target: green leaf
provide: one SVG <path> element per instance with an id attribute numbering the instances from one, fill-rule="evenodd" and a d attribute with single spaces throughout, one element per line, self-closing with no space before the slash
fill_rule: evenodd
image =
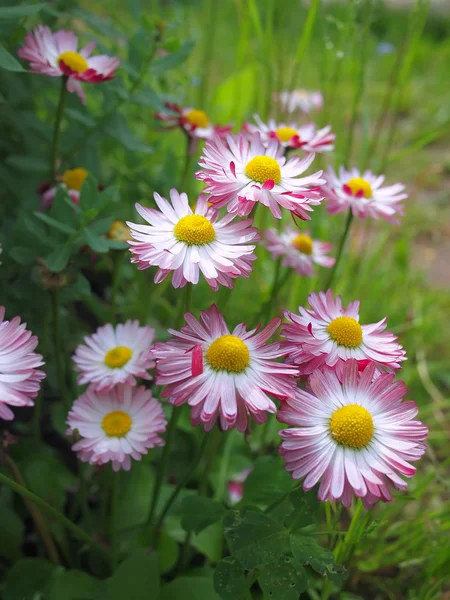
<path id="1" fill-rule="evenodd" d="M 73 570 L 64 572 L 55 575 L 48 592 L 46 596 L 46 600 L 97 600 L 102 584 L 102 582 L 81 571 Z"/>
<path id="2" fill-rule="evenodd" d="M 252 597 L 249 593 L 249 586 L 245 576 L 245 571 L 242 566 L 236 558 L 228 556 L 220 561 L 216 566 L 213 577 L 214 585 L 215 590 L 223 600 L 247 600 Z"/>
<path id="3" fill-rule="evenodd" d="M 14 261 L 23 266 L 31 264 L 35 261 L 36 255 L 36 250 L 31 248 L 15 247 L 10 250 L 9 254 Z"/>
<path id="4" fill-rule="evenodd" d="M 292 490 L 292 479 L 289 474 L 283 469 L 281 457 L 277 455 L 273 456 L 264 456 L 257 459 L 254 468 L 250 473 L 244 484 L 244 503 L 269 505 L 281 496 Z"/>
<path id="5" fill-rule="evenodd" d="M 308 585 L 307 574 L 304 568 L 300 565 L 294 565 L 294 559 L 290 556 L 282 556 L 276 561 L 270 564 L 264 566 L 260 573 L 258 580 L 261 587 L 264 593 L 273 600 L 298 600 L 300 594 L 306 590 Z"/>
<path id="6" fill-rule="evenodd" d="M 181 514 L 181 526 L 187 531 L 192 531 L 198 533 L 210 525 L 220 520 L 225 513 L 224 507 L 220 504 L 208 498 L 200 496 L 192 495 L 184 498 L 180 508 Z"/>
<path id="7" fill-rule="evenodd" d="M 5 161 L 6 164 L 19 170 L 26 171 L 30 171 L 42 173 L 47 173 L 49 170 L 49 166 L 48 161 L 44 159 L 39 157 L 16 155 L 10 155 Z"/>
<path id="8" fill-rule="evenodd" d="M 16 59 L 16 58 L 9 53 L 1 44 L 0 47 L 0 67 L 8 71 L 13 72 L 24 72 L 24 70 L 20 63 Z"/>
<path id="9" fill-rule="evenodd" d="M 179 547 L 175 540 L 173 540 L 164 530 L 159 537 L 157 549 L 159 570 L 162 575 L 172 570 L 177 564 L 179 556 Z"/>
<path id="10" fill-rule="evenodd" d="M 120 485 L 118 501 L 118 511 L 119 519 L 117 525 L 119 530 L 128 529 L 142 525 L 146 522 L 149 513 L 150 507 L 149 499 L 151 495 L 154 483 L 154 475 L 152 470 L 148 464 L 142 463 L 136 463 L 130 471 L 125 471 L 120 474 Z"/>
<path id="11" fill-rule="evenodd" d="M 215 593 L 212 579 L 204 577 L 181 577 L 163 586 L 159 597 L 151 595 L 152 599 L 163 600 L 220 600 L 219 596 Z M 142 595 L 140 599 L 142 600 Z"/>
<path id="12" fill-rule="evenodd" d="M 12 509 L 2 503 L 0 507 L 0 537 L 1 541 L 0 548 L 0 556 L 8 560 L 17 560 L 20 556 L 20 550 L 22 542 L 24 527 L 22 521 Z"/>
<path id="13" fill-rule="evenodd" d="M 289 549 L 289 542 L 288 531 L 280 524 L 264 513 L 251 510 L 242 509 L 240 510 L 230 510 L 224 519 L 224 534 L 231 552 L 242 564 L 245 568 L 250 569 L 273 562 Z"/>
<path id="14" fill-rule="evenodd" d="M 169 54 L 153 62 L 150 69 L 151 75 L 156 76 L 161 75 L 167 71 L 175 68 L 182 64 L 188 58 L 194 47 L 194 41 L 186 41 L 178 51 Z"/>
<path id="15" fill-rule="evenodd" d="M 346 569 L 340 565 L 336 565 L 333 553 L 328 549 L 324 548 L 318 544 L 314 538 L 308 536 L 296 535 L 292 535 L 290 541 L 291 548 L 294 558 L 303 565 L 309 565 L 322 576 L 329 576 L 332 574 L 341 579 L 346 579 L 347 575 Z"/>
<path id="16" fill-rule="evenodd" d="M 49 216 L 44 213 L 35 211 L 34 214 L 37 218 L 43 221 L 48 225 L 53 228 L 59 231 L 70 235 L 75 233 L 75 229 L 65 224 L 60 222 Z"/>
<path id="17" fill-rule="evenodd" d="M 134 152 L 150 153 L 154 149 L 143 142 L 136 137 L 129 127 L 127 119 L 121 113 L 115 113 L 109 120 L 105 129 L 106 133 L 122 144 L 125 148 Z"/>
<path id="18" fill-rule="evenodd" d="M 147 595 L 148 597 L 157 598 L 160 590 L 160 583 L 158 567 L 158 560 L 156 552 L 150 554 L 145 550 L 141 549 L 132 553 L 118 568 L 112 576 L 107 580 L 105 593 L 101 596 L 101 600 L 142 600 Z"/>
<path id="19" fill-rule="evenodd" d="M 56 246 L 52 252 L 46 257 L 45 262 L 47 268 L 54 272 L 60 272 L 65 269 L 70 259 L 72 251 L 72 245 L 64 244 Z"/>
<path id="20" fill-rule="evenodd" d="M 84 241 L 93 251 L 101 253 L 107 252 L 109 249 L 109 245 L 107 240 L 102 236 L 97 235 L 92 231 L 90 227 L 85 227 L 82 232 Z"/>
<path id="21" fill-rule="evenodd" d="M 164 104 L 156 93 L 150 88 L 146 88 L 136 93 L 131 96 L 129 101 L 135 104 L 152 107 L 153 109 L 160 110 L 164 109 Z"/>
<path id="22" fill-rule="evenodd" d="M 5 583 L 5 587 L 2 596 L 3 600 L 26 600 L 34 598 L 45 588 L 51 579 L 55 567 L 49 562 L 45 560 L 36 558 L 27 558 L 18 561 L 6 574 Z"/>
<path id="23" fill-rule="evenodd" d="M 86 213 L 89 209 L 96 208 L 98 203 L 98 197 L 100 193 L 98 189 L 98 184 L 94 177 L 89 173 L 87 177 L 83 183 L 80 192 L 79 202 L 79 206 L 83 213 Z"/>
<path id="24" fill-rule="evenodd" d="M 285 523 L 286 527 L 293 531 L 303 528 L 314 523 L 319 507 L 319 503 L 316 492 L 313 490 L 306 492 L 301 488 L 296 488 L 289 496 L 289 500 L 294 507 L 294 511 L 289 515 Z"/>
<path id="25" fill-rule="evenodd" d="M 44 3 L 38 4 L 23 4 L 15 6 L 3 7 L 0 8 L 0 20 L 8 20 L 17 19 L 33 15 L 39 12 L 42 8 L 46 7 Z"/>

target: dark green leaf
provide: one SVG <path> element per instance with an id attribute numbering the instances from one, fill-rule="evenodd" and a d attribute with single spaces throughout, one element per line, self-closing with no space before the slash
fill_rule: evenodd
<path id="1" fill-rule="evenodd" d="M 39 157 L 16 155 L 10 155 L 5 161 L 5 163 L 12 167 L 24 171 L 31 171 L 36 172 L 45 173 L 49 171 L 49 165 L 48 161 L 44 159 Z"/>
<path id="2" fill-rule="evenodd" d="M 56 246 L 52 252 L 46 257 L 45 262 L 47 268 L 54 272 L 61 272 L 67 265 L 71 257 L 72 247 L 66 244 Z"/>
<path id="3" fill-rule="evenodd" d="M 25 266 L 33 263 L 35 259 L 36 255 L 36 251 L 31 248 L 15 247 L 10 250 L 9 254 L 14 261 L 23 266 Z"/>
<path id="4" fill-rule="evenodd" d="M 102 236 L 97 235 L 92 231 L 90 227 L 85 227 L 83 231 L 83 238 L 86 243 L 93 251 L 101 253 L 107 252 L 109 249 L 109 245 L 107 240 Z"/>
<path id="5" fill-rule="evenodd" d="M 92 233 L 98 235 L 105 235 L 109 230 L 114 221 L 114 217 L 107 217 L 102 219 L 98 219 L 94 221 L 89 224 L 89 228 Z"/>
<path id="6" fill-rule="evenodd" d="M 83 183 L 80 192 L 79 205 L 81 210 L 85 213 L 90 209 L 97 207 L 98 201 L 98 197 L 100 193 L 98 190 L 98 184 L 94 177 L 90 173 Z"/>
<path id="7" fill-rule="evenodd" d="M 45 598 L 48 600 L 96 600 L 102 585 L 102 582 L 81 571 L 73 570 L 56 574 L 50 586 L 49 591 Z"/>
<path id="8" fill-rule="evenodd" d="M 36 558 L 27 558 L 18 561 L 8 572 L 5 579 L 5 588 L 2 596 L 3 600 L 21 600 L 35 598 L 47 585 L 50 581 L 55 567 L 48 561 Z"/>
<path id="9" fill-rule="evenodd" d="M 75 229 L 65 224 L 60 222 L 49 216 L 44 213 L 35 211 L 34 214 L 37 218 L 43 221 L 48 225 L 53 228 L 57 230 L 70 235 L 75 233 Z"/>
<path id="10" fill-rule="evenodd" d="M 213 577 L 215 590 L 223 600 L 246 600 L 251 597 L 249 594 L 249 586 L 245 577 L 245 570 L 236 558 L 228 556 L 220 561 L 216 566 Z"/>
<path id="11" fill-rule="evenodd" d="M 1 44 L 0 47 L 0 67 L 8 71 L 17 72 L 23 72 L 24 70 L 20 63 L 16 59 L 16 58 L 9 53 Z M 0 11 L 2 10 L 0 7 Z"/>
<path id="12" fill-rule="evenodd" d="M 160 583 L 158 567 L 158 560 L 156 552 L 150 554 L 145 550 L 141 549 L 132 553 L 118 568 L 112 576 L 107 580 L 105 593 L 101 596 L 101 600 L 143 600 L 146 596 L 158 599 L 158 595 L 160 588 Z"/>
<path id="13" fill-rule="evenodd" d="M 177 564 L 179 556 L 179 547 L 176 541 L 171 538 L 164 530 L 159 537 L 157 549 L 159 570 L 162 575 L 172 570 Z"/>
<path id="14" fill-rule="evenodd" d="M 251 504 L 259 504 L 268 505 L 287 492 L 292 489 L 292 480 L 289 474 L 283 469 L 281 457 L 276 456 L 264 456 L 257 459 L 254 468 L 250 473 L 244 484 L 244 502 Z"/>
<path id="15" fill-rule="evenodd" d="M 131 470 L 120 474 L 120 488 L 118 502 L 118 513 L 119 517 L 117 525 L 120 530 L 134 527 L 142 525 L 146 522 L 150 508 L 149 499 L 151 495 L 154 483 L 154 477 L 153 472 L 149 465 L 144 463 L 137 463 Z"/>
<path id="16" fill-rule="evenodd" d="M 294 511 L 289 515 L 285 523 L 288 528 L 294 531 L 312 524 L 315 522 L 319 506 L 319 502 L 315 491 L 304 492 L 302 488 L 296 488 L 289 496 L 289 500 L 294 507 Z"/>
<path id="17" fill-rule="evenodd" d="M 169 70 L 177 67 L 183 63 L 188 57 L 194 47 L 194 42 L 188 41 L 183 44 L 179 50 L 161 58 L 153 62 L 150 69 L 152 76 L 158 76 Z"/>
<path id="18" fill-rule="evenodd" d="M 0 537 L 1 541 L 0 548 L 0 556 L 8 560 L 17 560 L 20 556 L 20 549 L 22 541 L 24 526 L 22 521 L 12 509 L 2 504 L 0 507 Z"/>
<path id="19" fill-rule="evenodd" d="M 187 531 L 192 531 L 198 533 L 210 525 L 220 520 L 225 513 L 224 507 L 220 504 L 208 498 L 201 496 L 192 495 L 185 497 L 180 507 L 181 513 L 181 526 Z"/>
<path id="20" fill-rule="evenodd" d="M 14 6 L 2 7 L 0 9 L 0 20 L 7 20 L 18 19 L 32 15 L 38 13 L 41 9 L 45 7 L 45 4 L 41 3 L 39 4 L 23 4 Z"/>
<path id="21" fill-rule="evenodd" d="M 272 563 L 288 550 L 289 544 L 288 531 L 280 524 L 264 513 L 243 509 L 241 510 L 230 510 L 224 519 L 224 533 L 232 555 L 236 557 L 246 569 L 250 569 Z"/>
<path id="22" fill-rule="evenodd" d="M 150 153 L 152 148 L 138 139 L 130 129 L 126 119 L 121 113 L 117 113 L 110 118 L 105 129 L 107 133 L 121 143 L 126 149 L 137 152 Z"/>
<path id="23" fill-rule="evenodd" d="M 332 574 L 342 579 L 346 579 L 347 573 L 344 567 L 335 564 L 334 555 L 329 549 L 324 548 L 318 544 L 314 538 L 308 536 L 292 535 L 290 540 L 291 548 L 294 558 L 303 565 L 309 565 L 317 572 L 323 576 L 329 576 Z"/>
<path id="24" fill-rule="evenodd" d="M 181 577 L 163 586 L 160 594 L 158 600 L 220 600 L 219 596 L 215 593 L 212 579 L 204 577 Z"/>
<path id="25" fill-rule="evenodd" d="M 267 565 L 262 569 L 258 579 L 260 585 L 265 594 L 273 600 L 298 600 L 300 594 L 306 590 L 308 585 L 307 575 L 305 569 L 300 565 L 295 566 L 294 559 L 290 556 L 282 556 L 276 561 Z"/>

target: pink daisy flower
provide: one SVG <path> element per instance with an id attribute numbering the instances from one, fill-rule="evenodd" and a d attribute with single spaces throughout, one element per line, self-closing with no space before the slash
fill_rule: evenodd
<path id="1" fill-rule="evenodd" d="M 182 108 L 173 103 L 165 103 L 165 106 L 170 113 L 157 112 L 154 117 L 170 124 L 169 129 L 180 127 L 191 137 L 197 139 L 208 139 L 214 136 L 223 136 L 230 132 L 231 125 L 221 126 L 212 124 L 206 112 L 200 109 L 190 107 Z"/>
<path id="2" fill-rule="evenodd" d="M 391 332 L 385 331 L 387 317 L 377 323 L 361 326 L 359 322 L 359 301 L 350 302 L 347 308 L 343 308 L 340 295 L 335 298 L 330 288 L 327 292 L 312 293 L 308 298 L 311 310 L 299 306 L 299 315 L 285 309 L 284 314 L 289 323 L 283 325 L 282 334 L 286 339 L 286 347 L 288 354 L 288 361 L 298 365 L 301 375 L 308 375 L 316 369 L 326 365 L 337 368 L 339 364 L 353 358 L 365 365 L 367 361 L 374 361 L 381 370 L 391 370 L 400 368 L 400 363 L 405 360 L 405 351 Z"/>
<path id="3" fill-rule="evenodd" d="M 79 167 L 74 169 L 66 170 L 58 179 L 59 184 L 66 189 L 68 194 L 73 202 L 78 205 L 79 201 L 80 191 L 83 184 L 88 175 L 88 171 L 83 168 Z M 51 207 L 57 191 L 57 186 L 52 186 L 50 182 L 45 182 L 37 190 L 41 198 L 41 202 L 40 209 L 45 210 Z"/>
<path id="4" fill-rule="evenodd" d="M 333 266 L 335 262 L 334 258 L 326 255 L 331 251 L 331 244 L 312 239 L 309 231 L 300 233 L 298 229 L 288 226 L 280 233 L 274 229 L 270 229 L 264 232 L 265 246 L 275 259 L 282 257 L 282 266 L 294 269 L 298 275 L 303 276 L 312 277 L 315 271 L 314 264 L 329 268 Z"/>
<path id="5" fill-rule="evenodd" d="M 0 305 L 0 419 L 12 420 L 14 415 L 9 406 L 18 407 L 34 405 L 33 399 L 38 395 L 41 380 L 45 377 L 45 373 L 37 368 L 44 364 L 41 355 L 34 352 L 39 339 L 26 329 L 26 323 L 21 323 L 20 317 L 15 317 L 10 321 L 4 321 L 5 308 Z"/>
<path id="6" fill-rule="evenodd" d="M 79 385 L 90 383 L 95 391 L 106 391 L 110 390 L 119 383 L 126 383 L 132 386 L 136 385 L 136 376 L 148 380 L 153 378 L 146 372 L 155 365 L 148 352 L 154 340 L 154 329 L 147 326 L 141 327 L 138 321 L 129 320 L 124 324 L 119 324 L 115 327 L 109 323 L 97 329 L 96 333 L 84 338 L 85 343 L 77 347 L 72 358 L 75 364 L 74 370 L 81 372 L 77 380 Z"/>
<path id="7" fill-rule="evenodd" d="M 315 371 L 309 381 L 309 392 L 298 389 L 295 396 L 283 401 L 277 417 L 279 421 L 291 425 L 292 429 L 280 430 L 282 441 L 280 451 L 286 464 L 286 470 L 291 472 L 294 479 L 303 478 L 303 488 L 308 491 L 320 481 L 318 496 L 321 501 L 332 500 L 341 500 L 346 507 L 351 506 L 353 494 L 361 498 L 368 509 L 378 500 L 386 502 L 392 500 L 391 488 L 405 490 L 407 485 L 400 475 L 411 478 L 416 470 L 409 463 L 420 459 L 426 448 L 424 443 L 429 429 L 414 418 L 419 410 L 413 401 L 402 402 L 407 390 L 402 381 L 394 382 L 394 373 L 384 373 L 374 380 L 375 363 L 370 363 L 361 374 L 354 359 L 345 363 L 342 383 L 332 370 Z"/>
<path id="8" fill-rule="evenodd" d="M 92 42 L 78 52 L 78 38 L 73 31 L 60 30 L 54 33 L 46 25 L 39 25 L 32 31 L 27 33 L 24 44 L 18 51 L 18 56 L 31 64 L 31 72 L 55 77 L 68 76 L 67 87 L 68 92 L 76 92 L 82 102 L 86 102 L 85 96 L 79 82 L 99 83 L 113 78 L 120 62 L 118 58 L 105 55 L 89 56 L 97 43 Z"/>
<path id="9" fill-rule="evenodd" d="M 302 89 L 297 89 L 290 91 L 281 91 L 276 97 L 280 104 L 283 111 L 291 113 L 297 110 L 308 114 L 314 110 L 321 110 L 323 107 L 323 97 L 320 91 L 310 91 Z"/>
<path id="10" fill-rule="evenodd" d="M 249 137 L 241 133 L 236 136 L 229 135 L 226 139 L 228 146 L 219 138 L 207 142 L 198 164 L 205 170 L 198 171 L 195 176 L 207 184 L 205 191 L 211 195 L 210 202 L 218 208 L 226 205 L 229 212 L 247 216 L 258 202 L 268 207 L 276 218 L 281 218 L 281 206 L 303 219 L 310 220 L 308 213 L 313 210 L 310 206 L 319 205 L 322 199 L 319 187 L 324 181 L 321 177 L 322 171 L 300 178 L 299 175 L 308 169 L 314 159 L 315 154 L 310 154 L 301 159 L 296 156 L 288 160 L 283 156 L 282 148 L 276 140 L 271 140 L 265 148 L 258 133 Z"/>
<path id="11" fill-rule="evenodd" d="M 233 279 L 239 276 L 248 277 L 252 267 L 252 261 L 256 259 L 254 244 L 247 244 L 260 239 L 256 228 L 251 227 L 253 219 L 233 222 L 235 215 L 227 215 L 219 221 L 217 209 L 209 207 L 205 196 L 200 196 L 196 204 L 194 211 L 190 208 L 187 195 L 172 189 L 170 193 L 170 203 L 155 192 L 154 197 L 160 211 L 136 204 L 136 209 L 149 225 L 141 225 L 128 222 L 134 242 L 129 240 L 130 250 L 134 255 L 130 262 L 137 263 L 140 270 L 155 265 L 159 267 L 154 279 L 155 283 L 160 283 L 173 271 L 172 283 L 175 288 L 184 287 L 187 282 L 198 284 L 200 271 L 210 286 L 216 291 L 221 284 L 233 289 Z"/>
<path id="12" fill-rule="evenodd" d="M 244 493 L 244 484 L 253 468 L 249 467 L 244 469 L 239 473 L 229 480 L 227 486 L 229 503 L 233 505 L 236 504 L 242 500 Z"/>
<path id="13" fill-rule="evenodd" d="M 157 434 L 164 433 L 167 422 L 161 405 L 144 386 L 135 387 L 125 384 L 120 384 L 109 391 L 95 392 L 91 385 L 74 403 L 67 419 L 68 429 L 67 434 L 72 436 L 76 429 L 81 438 L 72 447 L 81 461 L 94 465 L 102 465 L 111 461 L 114 472 L 122 469 L 128 471 L 131 467 L 131 459 L 139 461 L 149 448 L 164 445 L 164 440 Z"/>
<path id="14" fill-rule="evenodd" d="M 403 216 L 403 207 L 398 203 L 407 198 L 404 185 L 400 183 L 385 187 L 381 187 L 384 181 L 384 176 L 374 175 L 369 169 L 361 174 L 359 170 L 355 168 L 348 170 L 340 167 L 337 175 L 331 167 L 326 175 L 326 185 L 321 189 L 328 202 L 327 206 L 329 214 L 337 214 L 351 209 L 354 216 L 363 219 L 370 217 L 377 219 L 381 218 L 393 224 L 399 224 L 398 216 Z"/>
<path id="15" fill-rule="evenodd" d="M 244 324 L 238 325 L 231 333 L 215 304 L 209 310 L 201 312 L 199 321 L 190 313 L 185 314 L 187 325 L 179 331 L 169 330 L 175 339 L 155 344 L 152 355 L 157 359 L 157 385 L 166 386 L 162 395 L 176 406 L 187 403 L 191 406 L 191 421 L 193 426 L 203 424 L 208 432 L 219 418 L 223 430 L 235 427 L 243 433 L 247 428 L 249 414 L 258 424 L 267 420 L 267 413 L 276 413 L 276 406 L 268 394 L 281 398 L 291 396 L 296 386 L 294 377 L 297 368 L 274 361 L 285 354 L 280 343 L 266 343 L 280 325 L 280 319 L 274 319 L 257 334 L 258 328 L 247 332 Z"/>
<path id="16" fill-rule="evenodd" d="M 258 115 L 253 115 L 257 125 L 247 123 L 245 127 L 249 133 L 259 133 L 263 144 L 267 146 L 270 140 L 274 139 L 285 148 L 300 149 L 307 153 L 320 152 L 327 152 L 333 150 L 334 146 L 335 134 L 331 133 L 331 127 L 327 126 L 318 130 L 313 122 L 301 126 L 295 123 L 278 123 L 273 119 L 269 119 L 267 124 L 262 121 Z"/>

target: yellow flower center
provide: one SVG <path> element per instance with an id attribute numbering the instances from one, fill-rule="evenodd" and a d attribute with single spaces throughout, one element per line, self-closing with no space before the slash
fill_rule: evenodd
<path id="1" fill-rule="evenodd" d="M 202 128 L 206 128 L 209 124 L 209 120 L 207 114 L 203 110 L 193 109 L 184 115 L 184 117 L 191 125 Z"/>
<path id="2" fill-rule="evenodd" d="M 239 373 L 245 370 L 249 363 L 250 359 L 250 354 L 247 345 L 238 337 L 231 335 L 225 335 L 216 339 L 209 347 L 206 353 L 206 359 L 210 365 L 215 370 L 224 370 L 231 373 Z"/>
<path id="3" fill-rule="evenodd" d="M 80 74 L 87 70 L 89 67 L 87 60 L 80 54 L 76 52 L 70 51 L 66 51 L 59 55 L 57 60 L 58 64 L 62 60 L 71 70 L 76 72 Z"/>
<path id="4" fill-rule="evenodd" d="M 181 218 L 175 226 L 174 229 L 174 234 L 177 239 L 190 245 L 203 245 L 214 241 L 216 236 L 214 228 L 211 222 L 204 215 L 188 215 Z"/>
<path id="5" fill-rule="evenodd" d="M 293 239 L 292 244 L 298 251 L 302 253 L 307 255 L 311 255 L 313 250 L 313 243 L 312 239 L 308 236 L 303 234 L 299 234 L 298 236 Z"/>
<path id="6" fill-rule="evenodd" d="M 281 180 L 281 173 L 279 163 L 274 158 L 262 155 L 258 155 L 248 162 L 245 168 L 245 174 L 254 181 L 263 184 L 269 180 L 273 180 L 275 184 L 279 184 Z"/>
<path id="7" fill-rule="evenodd" d="M 276 134 L 279 140 L 283 142 L 287 142 L 291 140 L 292 138 L 293 137 L 298 135 L 297 131 L 294 129 L 290 127 L 281 127 L 276 130 Z"/>
<path id="8" fill-rule="evenodd" d="M 352 448 L 358 449 L 362 448 L 368 444 L 372 438 L 374 431 L 374 427 L 372 417 L 367 409 L 356 404 L 352 404 L 341 407 L 333 412 L 329 424 L 331 435 L 338 444 Z"/>
<path id="9" fill-rule="evenodd" d="M 106 414 L 102 420 L 102 427 L 105 432 L 108 436 L 115 437 L 123 437 L 130 431 L 132 424 L 132 419 L 127 413 L 120 411 L 114 411 Z"/>
<path id="10" fill-rule="evenodd" d="M 68 189 L 73 190 L 80 190 L 85 180 L 88 175 L 88 171 L 83 168 L 77 168 L 65 171 L 62 177 L 62 182 L 66 185 Z"/>
<path id="11" fill-rule="evenodd" d="M 104 361 L 107 366 L 111 368 L 120 368 L 124 366 L 128 362 L 132 356 L 132 351 L 130 348 L 123 346 L 118 346 L 113 348 L 106 353 Z"/>
<path id="12" fill-rule="evenodd" d="M 356 348 L 362 343 L 363 335 L 361 325 L 354 318 L 346 316 L 343 316 L 333 319 L 327 328 L 327 331 L 331 337 L 338 345 L 347 347 L 348 348 Z"/>
<path id="13" fill-rule="evenodd" d="M 373 194 L 371 186 L 369 182 L 362 178 L 358 177 L 350 179 L 347 183 L 347 186 L 351 189 L 352 195 L 356 195 L 357 193 L 362 191 L 365 198 L 371 198 Z"/>
<path id="14" fill-rule="evenodd" d="M 126 242 L 130 237 L 130 230 L 124 222 L 120 221 L 114 221 L 110 229 L 107 234 L 107 238 L 115 241 Z"/>

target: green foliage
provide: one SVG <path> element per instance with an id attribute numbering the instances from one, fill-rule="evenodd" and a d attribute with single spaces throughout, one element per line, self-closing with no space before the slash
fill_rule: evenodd
<path id="1" fill-rule="evenodd" d="M 181 526 L 187 531 L 192 531 L 197 534 L 210 525 L 217 522 L 223 517 L 225 510 L 222 505 L 207 498 L 199 496 L 186 496 L 183 501 L 180 508 L 181 512 Z"/>
<path id="2" fill-rule="evenodd" d="M 129 555 L 124 562 L 120 564 L 116 572 L 105 583 L 105 589 L 99 600 L 117 600 L 125 598 L 132 600 L 142 600 L 142 595 L 145 590 L 149 591 L 156 599 L 160 590 L 160 582 L 158 564 L 158 558 L 155 552 L 150 554 L 147 550 L 137 550 Z"/>

